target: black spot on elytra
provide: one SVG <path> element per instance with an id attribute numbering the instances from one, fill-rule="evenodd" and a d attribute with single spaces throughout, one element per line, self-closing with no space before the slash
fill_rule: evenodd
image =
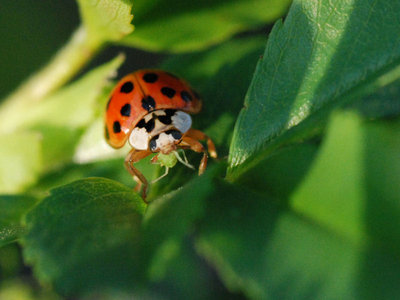
<path id="1" fill-rule="evenodd" d="M 110 138 L 109 132 L 107 127 L 105 125 L 105 137 L 108 141 Z"/>
<path id="2" fill-rule="evenodd" d="M 131 92 L 134 88 L 134 86 L 132 82 L 130 81 L 125 82 L 121 87 L 120 90 L 121 93 L 126 93 L 126 94 Z"/>
<path id="3" fill-rule="evenodd" d="M 189 92 L 185 91 L 183 91 L 179 94 L 181 94 L 181 99 L 182 97 L 183 101 L 188 102 L 192 101 L 192 97 Z"/>
<path id="4" fill-rule="evenodd" d="M 155 122 L 154 119 L 150 119 L 145 125 L 144 127 L 148 133 L 152 131 L 153 130 L 155 126 Z"/>
<path id="5" fill-rule="evenodd" d="M 129 117 L 131 113 L 131 105 L 129 103 L 125 104 L 121 109 L 120 112 L 122 116 L 124 116 Z"/>
<path id="6" fill-rule="evenodd" d="M 121 132 L 121 126 L 119 122 L 117 121 L 116 120 L 113 124 L 113 131 L 114 133 L 118 133 Z"/>
<path id="7" fill-rule="evenodd" d="M 171 134 L 174 139 L 177 140 L 181 139 L 182 135 L 181 132 L 180 132 L 177 130 L 169 130 L 165 132 L 167 134 Z"/>
<path id="8" fill-rule="evenodd" d="M 166 125 L 170 125 L 172 122 L 172 120 L 170 116 L 164 115 L 165 116 L 160 116 L 158 117 L 159 121 Z"/>
<path id="9" fill-rule="evenodd" d="M 154 110 L 156 105 L 154 98 L 150 97 L 152 96 L 148 96 L 142 99 L 142 107 L 148 111 Z"/>
<path id="10" fill-rule="evenodd" d="M 155 73 L 145 73 L 143 76 L 143 80 L 148 83 L 153 83 L 157 81 L 158 77 L 159 76 Z"/>
<path id="11" fill-rule="evenodd" d="M 166 109 L 163 111 L 167 114 L 165 115 L 171 117 L 175 114 L 176 110 L 172 109 Z"/>
<path id="12" fill-rule="evenodd" d="M 138 124 L 137 123 L 136 127 L 141 128 L 145 127 L 146 123 L 144 119 L 143 119 L 141 120 L 140 120 Z"/>
<path id="13" fill-rule="evenodd" d="M 161 93 L 166 96 L 170 98 L 173 98 L 176 93 L 177 92 L 173 89 L 169 87 L 162 87 L 161 89 Z"/>

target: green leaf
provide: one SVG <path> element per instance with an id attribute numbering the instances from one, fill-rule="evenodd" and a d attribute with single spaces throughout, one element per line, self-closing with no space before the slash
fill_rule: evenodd
<path id="1" fill-rule="evenodd" d="M 339 113 L 333 116 L 328 128 L 327 136 L 314 159 L 305 169 L 303 179 L 288 184 L 289 194 L 283 193 L 271 183 L 267 183 L 262 197 L 244 188 L 239 188 L 223 183 L 215 189 L 219 201 L 208 201 L 207 209 L 198 229 L 197 248 L 217 269 L 219 274 L 230 289 L 242 291 L 252 299 L 278 298 L 295 299 L 390 299 L 399 294 L 400 266 L 398 259 L 400 252 L 400 163 L 397 156 L 400 151 L 400 120 L 367 123 L 354 113 Z M 286 160 L 271 156 L 268 160 L 270 169 L 285 168 Z M 288 203 L 284 205 L 277 199 L 268 196 L 268 190 L 277 197 L 288 197 Z M 293 177 L 288 170 L 286 176 L 282 172 L 279 176 L 282 181 Z M 280 152 L 294 156 L 293 151 L 289 148 Z M 257 192 L 263 190 L 259 184 Z"/>
<path id="2" fill-rule="evenodd" d="M 124 169 L 123 164 L 124 164 L 123 159 L 111 159 L 113 160 L 100 161 L 95 163 L 81 164 L 69 164 L 65 165 L 61 168 L 47 172 L 38 180 L 36 184 L 30 187 L 28 191 L 33 194 L 43 195 L 43 197 L 47 196 L 50 189 L 84 178 L 91 177 L 103 177 L 117 181 L 133 188 L 134 182 L 131 175 Z"/>
<path id="3" fill-rule="evenodd" d="M 138 278 L 140 271 L 140 260 L 138 256 L 139 228 L 145 205 L 139 196 L 130 189 L 114 181 L 97 178 L 92 178 L 74 182 L 56 189 L 27 215 L 26 219 L 27 233 L 22 239 L 25 260 L 34 267 L 34 272 L 41 282 L 54 285 L 61 294 L 79 294 L 90 291 L 120 287 L 132 287 L 133 280 Z"/>
<path id="4" fill-rule="evenodd" d="M 193 127 L 199 129 L 204 130 L 214 141 L 220 156 L 227 155 L 234 123 L 242 106 L 242 100 L 245 94 L 255 68 L 256 63 L 263 50 L 266 39 L 264 37 L 254 36 L 250 38 L 238 38 L 204 51 L 195 53 L 178 55 L 172 57 L 162 64 L 162 68 L 168 70 L 181 76 L 190 82 L 203 98 L 203 105 L 202 112 L 193 117 Z"/>
<path id="5" fill-rule="evenodd" d="M 95 1 L 91 0 L 78 0 L 80 11 L 85 27 L 86 27 L 89 41 L 95 44 L 110 41 L 117 41 L 121 39 L 132 32 L 134 28 L 131 24 L 133 17 L 131 13 L 133 0 L 100 0 Z"/>
<path id="6" fill-rule="evenodd" d="M 194 251 L 191 237 L 197 223 L 204 215 L 206 199 L 212 195 L 215 188 L 215 177 L 220 175 L 226 165 L 218 165 L 210 168 L 202 175 L 196 177 L 180 189 L 171 193 L 158 198 L 149 204 L 142 227 L 143 233 L 142 247 L 144 263 L 147 267 L 147 273 L 150 288 L 159 287 L 168 286 L 162 290 L 161 297 L 175 299 L 187 298 L 194 299 L 218 299 L 217 295 L 226 296 L 221 289 L 220 282 L 215 280 L 214 276 L 205 264 L 202 259 L 198 257 Z M 197 291 L 194 295 L 193 290 Z"/>
<path id="7" fill-rule="evenodd" d="M 183 238 L 190 233 L 195 223 L 204 213 L 204 201 L 212 192 L 214 188 L 213 180 L 222 170 L 222 166 L 220 165 L 213 168 L 208 169 L 202 176 L 198 176 L 183 187 L 183 188 L 154 200 L 149 206 L 143 221 L 143 245 L 144 255 L 150 279 L 156 281 L 166 277 L 169 264 L 176 258 L 180 251 Z"/>
<path id="8" fill-rule="evenodd" d="M 0 247 L 5 245 L 18 239 L 24 231 L 24 228 L 22 222 L 22 217 L 36 204 L 37 200 L 36 198 L 30 196 L 20 195 L 0 195 Z"/>
<path id="9" fill-rule="evenodd" d="M 228 2 L 223 0 L 193 1 L 181 1 L 177 0 L 169 1 L 156 0 L 150 1 L 139 0 L 134 2 L 135 22 L 135 32 L 126 37 L 122 42 L 123 44 L 154 51 L 161 51 L 178 52 L 199 50 L 227 39 L 239 32 L 245 31 L 272 21 L 283 15 L 291 1 L 287 0 L 237 0 Z"/>
<path id="10" fill-rule="evenodd" d="M 318 156 L 315 161 L 312 168 L 291 197 L 291 206 L 300 213 L 314 219 L 318 222 L 336 230 L 341 234 L 348 236 L 354 240 L 360 239 L 369 234 L 365 232 L 374 222 L 379 223 L 380 228 L 387 227 L 392 232 L 380 233 L 378 238 L 382 239 L 389 235 L 397 242 L 391 241 L 390 246 L 400 250 L 400 232 L 397 228 L 400 219 L 400 211 L 397 206 L 400 200 L 400 162 L 397 157 L 400 150 L 400 122 L 364 123 L 357 115 L 349 113 L 343 113 L 334 116 L 329 126 L 327 136 Z M 366 213 L 370 215 L 366 225 Z"/>
<path id="11" fill-rule="evenodd" d="M 35 182 L 38 175 L 42 169 L 42 149 L 41 138 L 38 133 L 26 132 L 21 132 L 7 135 L 0 135 L 0 193 L 12 193 L 20 191 L 26 186 Z"/>
<path id="12" fill-rule="evenodd" d="M 400 58 L 400 44 L 398 14 L 400 2 L 394 1 L 379 0 L 340 2 L 333 3 L 327 0 L 311 1 L 296 0 L 293 4 L 284 24 L 277 22 L 271 32 L 264 56 L 260 61 L 245 99 L 245 106 L 240 115 L 236 125 L 230 153 L 230 166 L 234 168 L 243 164 L 238 170 L 230 170 L 230 178 L 236 178 L 243 169 L 253 167 L 258 160 L 269 153 L 269 147 L 276 140 L 275 147 L 279 145 L 290 132 L 295 127 L 311 117 L 318 118 L 318 112 L 328 111 L 337 106 L 345 99 L 349 99 L 363 92 L 371 92 L 368 85 L 378 86 L 380 76 L 398 65 Z M 400 71 L 396 69 L 390 80 L 399 79 Z M 292 139 L 310 127 L 304 126 Z"/>
<path id="13" fill-rule="evenodd" d="M 289 197 L 296 188 L 301 182 L 311 166 L 314 160 L 319 148 L 316 143 L 302 143 L 283 148 L 273 154 L 262 161 L 256 166 L 247 172 L 243 173 L 236 182 L 240 185 L 268 196 L 273 196 L 283 204 L 287 202 Z"/>
<path id="14" fill-rule="evenodd" d="M 361 113 L 367 117 L 372 118 L 377 118 L 394 117 L 400 115 L 400 80 L 397 80 L 392 83 L 384 87 L 369 95 L 362 97 L 350 105 L 349 108 L 358 109 Z"/>

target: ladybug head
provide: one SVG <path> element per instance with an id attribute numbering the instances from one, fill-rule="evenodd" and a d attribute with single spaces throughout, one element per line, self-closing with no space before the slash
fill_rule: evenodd
<path id="1" fill-rule="evenodd" d="M 132 131 L 129 138 L 129 142 L 131 146 L 138 150 L 149 150 L 153 152 L 160 152 L 164 154 L 168 154 L 172 151 L 176 150 L 176 146 L 182 138 L 183 134 L 187 132 L 190 129 L 192 122 L 190 115 L 185 112 L 167 109 L 169 110 L 157 110 L 146 115 L 136 126 Z"/>
<path id="2" fill-rule="evenodd" d="M 174 129 L 170 130 L 168 130 L 157 135 L 152 138 L 149 143 L 149 149 L 153 152 L 160 152 L 163 154 L 168 154 L 173 151 L 177 148 L 176 146 L 180 141 L 182 137 L 182 133 L 178 130 Z"/>

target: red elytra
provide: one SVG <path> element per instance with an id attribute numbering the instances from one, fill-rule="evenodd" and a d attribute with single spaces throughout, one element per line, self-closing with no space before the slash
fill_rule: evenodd
<path id="1" fill-rule="evenodd" d="M 202 102 L 197 93 L 192 90 L 188 83 L 172 74 L 161 70 L 146 69 L 137 71 L 124 77 L 117 83 L 110 96 L 105 115 L 105 130 L 107 142 L 114 148 L 121 148 L 126 142 L 131 131 L 144 116 L 153 110 L 164 109 L 174 109 L 183 111 L 192 114 L 198 113 L 201 110 Z"/>

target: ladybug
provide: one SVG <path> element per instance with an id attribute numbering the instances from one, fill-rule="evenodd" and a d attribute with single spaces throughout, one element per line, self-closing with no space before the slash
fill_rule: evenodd
<path id="1" fill-rule="evenodd" d="M 105 136 L 108 144 L 114 148 L 122 148 L 128 141 L 132 148 L 125 160 L 125 165 L 127 169 L 137 183 L 135 190 L 138 191 L 142 190 L 142 199 L 146 198 L 148 186 L 148 182 L 141 172 L 133 164 L 153 153 L 169 154 L 178 149 L 190 149 L 196 152 L 203 153 L 199 168 L 199 176 L 206 170 L 208 152 L 199 141 L 204 139 L 207 143 L 208 151 L 211 157 L 216 158 L 217 154 L 213 141 L 201 131 L 191 128 L 192 120 L 190 114 L 200 113 L 202 102 L 198 94 L 183 80 L 168 72 L 148 69 L 149 70 L 140 70 L 125 76 L 117 84 L 112 91 L 106 108 L 105 121 Z"/>

